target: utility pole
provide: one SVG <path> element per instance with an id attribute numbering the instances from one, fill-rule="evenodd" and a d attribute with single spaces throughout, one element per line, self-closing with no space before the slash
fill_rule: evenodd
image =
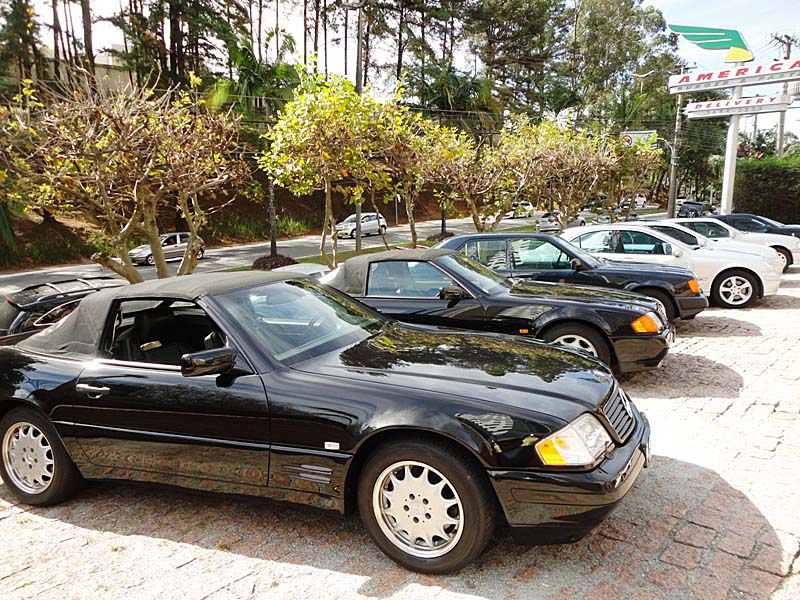
<path id="1" fill-rule="evenodd" d="M 729 126 L 727 135 L 725 161 L 723 171 L 723 178 L 721 194 L 720 214 L 725 215 L 731 214 L 733 207 L 733 188 L 735 179 L 740 115 L 737 114 L 730 116 Z M 733 88 L 733 92 L 732 99 L 739 99 L 742 95 L 742 86 L 740 85 Z M 740 68 L 743 63 L 740 62 L 735 65 Z"/>
<path id="2" fill-rule="evenodd" d="M 774 33 L 772 36 L 773 41 L 783 46 L 784 51 L 783 60 L 790 60 L 792 45 L 795 44 L 800 45 L 800 40 L 790 35 L 786 35 L 780 36 Z M 777 158 L 781 158 L 783 154 L 784 138 L 786 110 L 782 110 L 779 114 L 778 128 L 777 132 L 775 153 Z M 788 82 L 783 84 L 783 94 L 788 96 Z"/>
<path id="3" fill-rule="evenodd" d="M 363 9 L 366 2 L 363 1 L 356 4 L 345 4 L 343 5 L 346 10 L 353 9 L 357 9 L 357 33 L 356 56 L 355 83 L 355 92 L 360 95 L 363 93 L 363 36 L 364 20 Z M 362 203 L 357 201 L 356 206 L 355 252 L 360 252 L 362 248 L 362 241 L 361 214 Z"/>
<path id="4" fill-rule="evenodd" d="M 676 118 L 675 122 L 673 143 L 671 147 L 671 155 L 669 177 L 669 184 L 667 214 L 668 218 L 674 218 L 677 193 L 677 178 L 679 159 L 678 154 L 679 150 L 680 134 L 682 123 L 683 94 L 679 93 L 677 97 Z M 680 73 L 682 76 L 685 72 L 685 64 L 680 64 Z"/>

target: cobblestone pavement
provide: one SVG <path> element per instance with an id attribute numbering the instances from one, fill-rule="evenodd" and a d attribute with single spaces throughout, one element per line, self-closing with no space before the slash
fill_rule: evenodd
<path id="1" fill-rule="evenodd" d="M 254 499 L 208 496 L 180 491 L 107 483 L 89 485 L 76 499 L 57 507 L 34 509 L 16 505 L 7 488 L 0 484 L 0 597 L 246 598 L 581 598 L 761 598 L 800 599 L 800 360 L 800 267 L 783 282 L 780 293 L 748 311 L 711 310 L 680 327 L 679 340 L 661 371 L 634 376 L 624 384 L 651 420 L 654 459 L 625 500 L 593 535 L 573 545 L 528 548 L 514 545 L 502 535 L 471 568 L 449 577 L 420 576 L 395 566 L 372 545 L 357 518 Z"/>

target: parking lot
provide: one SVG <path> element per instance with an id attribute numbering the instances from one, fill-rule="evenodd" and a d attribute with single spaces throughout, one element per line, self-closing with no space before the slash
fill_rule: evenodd
<path id="1" fill-rule="evenodd" d="M 785 277 L 780 292 L 750 310 L 728 311 L 712 309 L 679 327 L 679 337 L 662 370 L 635 375 L 623 384 L 651 420 L 654 459 L 625 500 L 595 534 L 573 545 L 528 548 L 514 545 L 501 535 L 476 564 L 453 576 L 424 576 L 401 569 L 378 552 L 356 518 L 242 497 L 216 497 L 181 491 L 108 483 L 90 485 L 73 500 L 56 507 L 37 509 L 17 505 L 6 487 L 0 484 L 0 598 L 104 596 L 134 598 L 454 598 L 711 598 L 800 597 L 800 477 L 800 279 L 800 267 Z"/>

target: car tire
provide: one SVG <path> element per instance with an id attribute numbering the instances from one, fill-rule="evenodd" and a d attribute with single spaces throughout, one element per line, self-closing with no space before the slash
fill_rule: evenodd
<path id="1" fill-rule="evenodd" d="M 658 289 L 650 288 L 646 288 L 641 290 L 634 290 L 640 293 L 647 295 L 661 302 L 665 309 L 668 318 L 670 322 L 674 322 L 678 316 L 673 299 L 668 293 Z"/>
<path id="2" fill-rule="evenodd" d="M 349 236 L 351 239 L 355 239 L 356 237 L 356 231 L 355 229 L 350 232 Z"/>
<path id="3" fill-rule="evenodd" d="M 153 266 L 155 263 L 154 258 L 152 254 L 151 254 L 147 256 L 144 262 L 145 262 L 145 264 L 149 266 Z"/>
<path id="4" fill-rule="evenodd" d="M 363 523 L 374 541 L 387 556 L 405 568 L 421 573 L 438 574 L 452 573 L 466 566 L 479 556 L 491 538 L 497 519 L 496 499 L 483 471 L 465 452 L 456 452 L 445 442 L 412 439 L 399 441 L 380 448 L 369 457 L 360 474 L 358 489 L 358 506 Z M 391 496 L 395 491 L 401 491 L 395 510 Z M 410 540 L 417 533 L 429 536 L 429 543 L 420 535 Z"/>
<path id="5" fill-rule="evenodd" d="M 47 418 L 37 411 L 27 408 L 15 408 L 8 412 L 0 422 L 0 476 L 5 484 L 21 502 L 31 505 L 45 506 L 63 501 L 75 494 L 82 480 L 80 473 L 66 451 L 56 430 Z"/>
<path id="6" fill-rule="evenodd" d="M 724 308 L 736 309 L 750 307 L 758 299 L 758 283 L 755 277 L 747 271 L 735 269 L 723 273 L 714 280 L 711 291 L 711 298 L 715 305 Z"/>
<path id="7" fill-rule="evenodd" d="M 792 264 L 792 258 L 791 253 L 787 250 L 783 248 L 777 247 L 772 247 L 782 258 L 784 262 L 783 273 L 787 272 Z"/>
<path id="8" fill-rule="evenodd" d="M 197 260 L 200 260 L 204 258 L 205 248 L 202 248 L 202 247 L 197 251 L 196 256 Z"/>
<path id="9" fill-rule="evenodd" d="M 572 348 L 583 350 L 593 355 L 605 364 L 611 366 L 611 352 L 609 344 L 604 335 L 592 327 L 578 323 L 562 323 L 547 329 L 542 335 L 543 340 L 550 343 L 559 344 Z"/>
<path id="10" fill-rule="evenodd" d="M 387 230 L 387 227 L 383 225 L 381 225 L 380 228 L 380 233 L 381 235 L 385 235 Z"/>

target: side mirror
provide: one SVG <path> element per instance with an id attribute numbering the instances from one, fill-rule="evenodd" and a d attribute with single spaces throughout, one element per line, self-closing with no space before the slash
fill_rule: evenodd
<path id="1" fill-rule="evenodd" d="M 585 266 L 582 261 L 578 258 L 574 258 L 570 260 L 572 270 L 579 272 L 585 270 Z"/>
<path id="2" fill-rule="evenodd" d="M 188 354 L 183 355 L 181 359 L 181 372 L 183 376 L 188 377 L 223 374 L 230 372 L 234 367 L 236 360 L 236 350 L 228 347 Z"/>
<path id="3" fill-rule="evenodd" d="M 462 288 L 455 286 L 449 286 L 447 287 L 442 287 L 439 292 L 438 296 L 440 300 L 443 300 L 457 302 L 465 298 L 466 294 Z"/>
<path id="4" fill-rule="evenodd" d="M 678 248 L 674 248 L 671 252 L 672 256 L 677 257 L 679 257 L 683 255 L 683 251 L 682 250 Z"/>
<path id="5" fill-rule="evenodd" d="M 707 244 L 706 240 L 699 238 L 698 239 L 698 245 L 701 247 L 705 247 Z"/>

